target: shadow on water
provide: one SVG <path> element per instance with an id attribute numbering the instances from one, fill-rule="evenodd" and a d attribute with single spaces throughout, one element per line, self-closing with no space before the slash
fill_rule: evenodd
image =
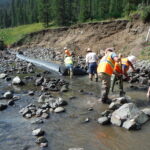
<path id="1" fill-rule="evenodd" d="M 73 147 L 80 147 L 85 149 L 83 150 L 148 150 L 150 146 L 149 138 L 150 136 L 150 124 L 149 122 L 142 126 L 142 130 L 134 132 L 135 131 L 128 131 L 122 128 L 113 126 L 102 126 L 97 123 L 97 119 L 100 115 L 101 112 L 108 108 L 108 105 L 101 104 L 96 101 L 100 95 L 100 91 L 101 87 L 99 82 L 89 81 L 87 76 L 81 77 L 73 77 L 73 79 L 69 79 L 69 77 L 60 77 L 66 80 L 70 83 L 69 87 L 71 91 L 64 93 L 52 93 L 52 95 L 64 97 L 63 98 L 68 101 L 68 106 L 66 106 L 66 112 L 61 114 L 52 113 L 49 120 L 45 120 L 44 124 L 38 125 L 34 125 L 30 123 L 35 119 L 25 119 L 18 113 L 20 109 L 29 104 L 37 101 L 37 98 L 41 93 L 37 87 L 35 96 L 31 97 L 27 95 L 25 91 L 35 88 L 29 85 L 28 85 L 15 92 L 22 98 L 16 102 L 15 106 L 11 107 L 10 106 L 5 110 L 0 113 L 0 150 L 26 150 L 41 150 L 35 143 L 35 137 L 32 136 L 32 129 L 35 128 L 40 127 L 46 131 L 46 137 L 49 142 L 49 147 L 44 150 L 67 150 Z M 146 102 L 146 91 L 133 91 L 127 90 L 126 94 L 132 97 L 137 104 L 141 107 L 147 106 L 149 103 Z M 51 74 L 47 76 L 59 78 L 58 76 Z M 86 118 L 90 118 L 88 123 L 84 122 Z M 91 108 L 92 106 L 93 110 L 89 112 L 88 108 Z M 4 89 L 10 89 L 6 85 Z M 0 86 L 1 91 L 4 87 Z M 127 84 L 125 88 L 126 90 L 128 85 Z"/>

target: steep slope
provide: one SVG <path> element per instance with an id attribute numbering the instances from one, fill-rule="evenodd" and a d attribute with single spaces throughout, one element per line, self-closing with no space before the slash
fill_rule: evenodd
<path id="1" fill-rule="evenodd" d="M 84 55 L 87 47 L 91 47 L 95 52 L 99 53 L 104 49 L 108 47 L 113 46 L 117 49 L 117 51 L 122 53 L 126 55 L 131 53 L 136 55 L 140 55 L 141 51 L 144 47 L 145 46 L 144 44 L 149 25 L 148 24 L 144 24 L 139 21 L 134 22 L 129 22 L 126 20 L 114 20 L 116 21 L 102 22 L 96 23 L 80 24 L 69 28 L 67 27 L 55 29 L 51 29 L 45 30 L 38 32 L 33 33 L 28 35 L 24 38 L 13 45 L 13 46 L 28 47 L 35 47 L 40 46 L 38 47 L 56 48 L 62 50 L 66 46 L 72 50 L 79 55 Z"/>

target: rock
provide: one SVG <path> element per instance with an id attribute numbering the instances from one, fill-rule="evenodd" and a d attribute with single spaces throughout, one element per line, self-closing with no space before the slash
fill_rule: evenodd
<path id="1" fill-rule="evenodd" d="M 0 104 L 0 111 L 4 110 L 8 107 L 7 106 L 6 104 Z"/>
<path id="2" fill-rule="evenodd" d="M 112 102 L 109 106 L 110 111 L 111 110 L 115 110 L 117 109 L 122 105 L 120 103 L 116 102 Z"/>
<path id="3" fill-rule="evenodd" d="M 113 110 L 105 110 L 105 111 L 101 113 L 101 115 L 107 117 L 111 114 Z"/>
<path id="4" fill-rule="evenodd" d="M 42 85 L 43 81 L 44 83 L 44 79 L 45 78 L 41 77 L 39 78 L 35 81 L 35 85 L 38 86 Z"/>
<path id="5" fill-rule="evenodd" d="M 120 104 L 124 104 L 128 102 L 130 100 L 126 97 L 118 97 L 120 98 L 115 98 L 111 100 L 114 102 L 116 102 Z"/>
<path id="6" fill-rule="evenodd" d="M 43 109 L 39 108 L 36 112 L 36 116 L 39 117 L 43 114 L 42 113 Z"/>
<path id="7" fill-rule="evenodd" d="M 12 106 L 12 105 L 16 104 L 14 102 L 14 100 L 10 100 L 9 102 L 8 100 L 8 105 Z"/>
<path id="8" fill-rule="evenodd" d="M 70 148 L 67 150 L 84 150 L 84 148 Z"/>
<path id="9" fill-rule="evenodd" d="M 0 74 L 0 79 L 3 79 L 7 77 L 7 74 L 3 73 Z"/>
<path id="10" fill-rule="evenodd" d="M 37 129 L 36 129 L 32 131 L 32 135 L 37 136 L 43 136 L 44 135 L 44 131 L 40 128 L 39 128 Z"/>
<path id="11" fill-rule="evenodd" d="M 143 112 L 148 116 L 150 117 L 150 108 L 145 108 L 141 110 Z"/>
<path id="12" fill-rule="evenodd" d="M 127 129 L 128 130 L 137 130 L 141 129 L 141 125 L 137 124 L 132 118 L 132 120 L 128 120 L 123 123 L 123 127 Z"/>
<path id="13" fill-rule="evenodd" d="M 24 116 L 29 113 L 30 113 L 32 112 L 28 109 L 30 108 L 24 107 L 26 108 L 21 109 L 19 112 Z"/>
<path id="14" fill-rule="evenodd" d="M 13 77 L 12 84 L 17 85 L 24 85 L 24 82 L 21 80 L 19 76 L 16 76 L 14 79 Z"/>
<path id="15" fill-rule="evenodd" d="M 8 92 L 5 92 L 3 96 L 5 99 L 9 99 L 13 98 L 13 93 L 10 91 L 6 91 Z"/>
<path id="16" fill-rule="evenodd" d="M 128 103 L 123 105 L 118 109 L 116 110 L 112 113 L 111 122 L 111 123 L 119 126 L 122 125 L 122 124 L 124 121 L 130 119 L 128 120 L 134 119 L 137 124 L 142 124 L 146 122 L 147 120 L 148 122 L 148 118 L 147 115 L 146 115 L 136 107 L 136 105 L 132 103 Z"/>
<path id="17" fill-rule="evenodd" d="M 5 79 L 6 81 L 10 81 L 11 79 L 11 77 L 6 77 Z"/>
<path id="18" fill-rule="evenodd" d="M 41 117 L 45 119 L 48 119 L 49 118 L 49 114 L 45 113 L 43 113 Z"/>
<path id="19" fill-rule="evenodd" d="M 32 114 L 28 113 L 25 115 L 25 118 L 31 118 L 32 116 Z"/>
<path id="20" fill-rule="evenodd" d="M 38 99 L 39 104 L 40 103 L 44 103 L 48 102 L 52 99 L 54 99 L 49 97 L 50 96 L 45 95 L 41 95 Z"/>
<path id="21" fill-rule="evenodd" d="M 40 147 L 43 148 L 44 147 L 48 147 L 48 143 L 40 143 Z"/>
<path id="22" fill-rule="evenodd" d="M 60 113 L 65 111 L 66 110 L 62 107 L 59 107 L 55 108 L 54 112 L 56 113 Z"/>
<path id="23" fill-rule="evenodd" d="M 84 123 L 88 123 L 90 120 L 91 119 L 87 118 L 82 122 Z"/>
<path id="24" fill-rule="evenodd" d="M 67 92 L 68 90 L 68 85 L 63 85 L 60 91 L 63 92 Z"/>
<path id="25" fill-rule="evenodd" d="M 98 123 L 102 125 L 105 125 L 110 124 L 110 119 L 107 117 L 102 117 L 98 118 Z"/>
<path id="26" fill-rule="evenodd" d="M 29 90 L 28 95 L 33 96 L 34 94 L 34 92 L 32 91 L 30 91 Z"/>
<path id="27" fill-rule="evenodd" d="M 49 143 L 48 142 L 46 138 L 42 136 L 43 137 L 39 137 L 36 141 L 37 144 L 45 143 Z"/>
<path id="28" fill-rule="evenodd" d="M 45 122 L 41 119 L 38 118 L 34 120 L 30 123 L 35 124 L 41 124 Z"/>

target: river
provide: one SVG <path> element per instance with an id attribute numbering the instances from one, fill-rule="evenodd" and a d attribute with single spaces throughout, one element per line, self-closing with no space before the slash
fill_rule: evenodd
<path id="1" fill-rule="evenodd" d="M 59 96 L 68 101 L 68 105 L 65 107 L 67 112 L 59 114 L 52 113 L 49 119 L 45 120 L 43 124 L 36 125 L 31 123 L 33 119 L 27 119 L 23 118 L 19 111 L 22 108 L 31 103 L 36 103 L 37 99 L 41 92 L 37 88 L 34 96 L 28 96 L 27 91 L 35 89 L 35 87 L 30 85 L 29 84 L 20 88 L 13 87 L 3 80 L 0 80 L 0 91 L 2 92 L 8 89 L 13 89 L 17 95 L 21 97 L 20 100 L 16 101 L 15 106 L 10 106 L 5 110 L 0 112 L 0 150 L 38 150 L 42 149 L 35 143 L 36 138 L 32 134 L 32 130 L 36 128 L 41 127 L 46 133 L 46 137 L 48 141 L 48 147 L 43 150 L 67 150 L 70 148 L 82 148 L 85 150 L 149 150 L 150 146 L 149 137 L 150 139 L 150 122 L 149 122 L 142 126 L 142 129 L 138 131 L 129 131 L 123 128 L 117 127 L 112 125 L 104 126 L 98 124 L 97 120 L 100 115 L 109 105 L 98 103 L 97 100 L 100 94 L 100 83 L 93 82 L 89 81 L 87 76 L 82 77 L 73 77 L 73 79 L 69 79 L 68 77 L 60 77 L 70 82 L 68 83 L 70 84 L 69 88 L 70 88 L 69 92 L 63 93 L 53 93 L 54 95 Z M 129 90 L 127 83 L 125 86 L 127 93 L 125 94 L 131 96 L 134 102 L 139 104 L 141 108 L 148 105 L 146 98 L 146 91 L 141 91 Z M 85 123 L 84 120 L 89 117 L 89 122 Z M 87 110 L 92 107 L 94 109 L 91 111 Z M 86 91 L 81 93 L 81 90 Z"/>

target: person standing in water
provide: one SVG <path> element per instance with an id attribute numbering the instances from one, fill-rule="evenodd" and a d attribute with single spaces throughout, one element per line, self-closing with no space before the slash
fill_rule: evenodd
<path id="1" fill-rule="evenodd" d="M 97 65 L 98 57 L 97 57 L 95 52 L 91 52 L 93 51 L 89 48 L 87 50 L 86 58 L 86 62 L 88 66 L 89 75 L 89 79 L 92 81 L 93 80 L 93 76 L 95 76 L 95 80 L 97 83 L 98 79 L 97 70 Z"/>

